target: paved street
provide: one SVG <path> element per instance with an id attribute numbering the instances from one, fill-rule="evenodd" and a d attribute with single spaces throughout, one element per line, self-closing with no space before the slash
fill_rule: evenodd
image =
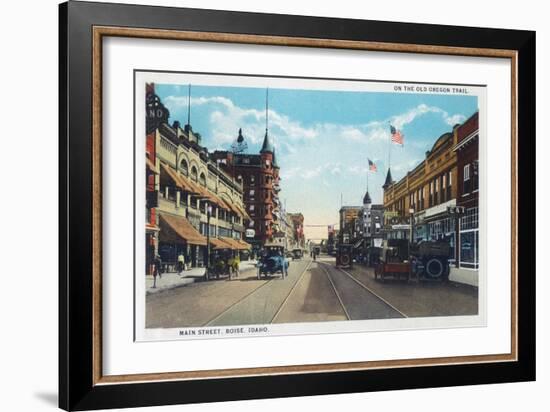
<path id="1" fill-rule="evenodd" d="M 351 270 L 343 270 L 335 267 L 334 257 L 323 256 L 314 261 L 309 258 L 291 261 L 288 277 L 282 280 L 279 275 L 258 281 L 255 268 L 249 267 L 241 272 L 239 278 L 228 280 L 199 281 L 182 287 L 166 290 L 146 296 L 146 320 L 148 328 L 162 328 L 304 322 L 373 319 L 426 316 L 464 315 L 477 313 L 477 289 L 452 283 L 376 282 L 371 269 L 357 265 Z"/>

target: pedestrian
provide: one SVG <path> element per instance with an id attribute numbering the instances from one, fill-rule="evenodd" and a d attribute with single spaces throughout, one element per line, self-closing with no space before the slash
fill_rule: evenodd
<path id="1" fill-rule="evenodd" d="M 183 272 L 185 268 L 185 258 L 183 254 L 184 253 L 180 253 L 178 257 L 178 272 L 181 276 L 181 272 Z"/>
<path id="2" fill-rule="evenodd" d="M 154 279 L 152 288 L 156 288 L 156 281 L 158 275 L 159 279 L 161 278 L 161 267 L 162 263 L 161 259 L 159 255 L 156 255 L 156 256 L 153 263 L 153 277 Z"/>
<path id="3" fill-rule="evenodd" d="M 157 275 L 160 279 L 161 278 L 162 272 L 162 262 L 161 257 L 157 254 L 154 261 L 154 274 L 155 278 Z"/>

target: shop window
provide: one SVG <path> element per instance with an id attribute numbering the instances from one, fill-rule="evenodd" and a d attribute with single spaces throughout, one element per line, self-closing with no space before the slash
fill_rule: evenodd
<path id="1" fill-rule="evenodd" d="M 468 268 L 476 268 L 478 255 L 477 249 L 478 237 L 478 231 L 470 231 L 466 232 L 462 232 L 460 235 L 460 266 Z"/>

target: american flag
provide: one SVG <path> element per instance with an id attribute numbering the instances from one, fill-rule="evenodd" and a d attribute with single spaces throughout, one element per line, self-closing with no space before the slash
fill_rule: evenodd
<path id="1" fill-rule="evenodd" d="M 374 162 L 369 159 L 368 160 L 369 171 L 376 172 L 377 172 L 377 167 Z"/>
<path id="2" fill-rule="evenodd" d="M 404 135 L 392 125 L 390 125 L 391 140 L 392 142 L 400 145 L 404 145 Z"/>

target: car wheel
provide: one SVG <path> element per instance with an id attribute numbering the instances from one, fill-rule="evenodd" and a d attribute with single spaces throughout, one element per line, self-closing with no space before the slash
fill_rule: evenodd
<path id="1" fill-rule="evenodd" d="M 437 258 L 433 257 L 429 259 L 428 259 L 425 265 L 425 271 L 429 278 L 434 279 L 439 279 L 443 276 L 445 271 L 445 267 L 441 260 Z"/>

